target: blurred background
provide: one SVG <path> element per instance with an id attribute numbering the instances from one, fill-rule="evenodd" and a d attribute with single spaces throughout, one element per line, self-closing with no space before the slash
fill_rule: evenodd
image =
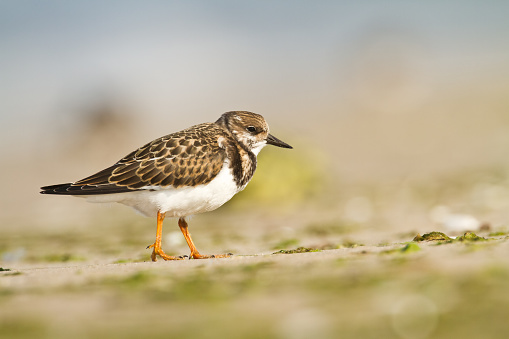
<path id="1" fill-rule="evenodd" d="M 1 169 L 1 230 L 14 232 L 31 227 L 40 230 L 88 226 L 101 212 L 110 215 L 130 214 L 124 207 L 100 207 L 67 197 L 40 196 L 39 186 L 78 180 L 113 163 L 132 150 L 155 138 L 203 122 L 214 121 L 226 110 L 250 110 L 266 116 L 273 134 L 295 146 L 295 150 L 267 149 L 261 154 L 259 170 L 251 185 L 230 204 L 248 202 L 248 211 L 270 206 L 284 208 L 289 216 L 299 210 L 301 223 L 324 220 L 371 225 L 375 230 L 429 228 L 435 212 L 467 213 L 483 222 L 503 224 L 507 220 L 509 148 L 509 3 L 498 1 L 430 1 L 360 1 L 293 1 L 247 2 L 231 1 L 71 1 L 1 1 L 0 6 L 0 147 L 3 159 Z"/>
<path id="2" fill-rule="evenodd" d="M 449 338 L 454 337 L 505 338 L 509 314 L 507 248 L 494 241 L 485 246 L 430 246 L 412 258 L 383 248 L 411 241 L 416 234 L 439 230 L 453 236 L 470 230 L 487 237 L 509 236 L 509 1 L 404 1 L 93 1 L 0 1 L 0 254 L 1 288 L 0 337 L 88 337 L 128 338 L 173 333 L 175 337 L 332 338 L 339 332 L 346 338 Z M 267 147 L 259 154 L 259 167 L 249 186 L 219 210 L 194 217 L 189 223 L 195 243 L 202 253 L 267 254 L 300 246 L 339 250 L 290 256 L 276 255 L 193 262 L 123 265 L 119 263 L 148 261 L 150 252 L 144 248 L 155 240 L 155 219 L 136 215 L 125 206 L 90 204 L 79 198 L 39 195 L 40 186 L 75 181 L 107 167 L 146 142 L 199 123 L 215 121 L 224 111 L 247 110 L 264 115 L 274 135 L 295 147 L 291 150 Z M 165 220 L 163 247 L 169 255 L 189 253 L 175 220 Z M 67 267 L 56 273 L 45 267 Z M 36 266 L 20 272 L 7 271 Z"/>

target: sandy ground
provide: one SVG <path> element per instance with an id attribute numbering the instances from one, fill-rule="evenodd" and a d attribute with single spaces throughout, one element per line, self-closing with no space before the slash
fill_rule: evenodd
<path id="1" fill-rule="evenodd" d="M 3 260 L 0 275 L 0 338 L 137 338 L 150 336 L 188 338 L 311 338 L 505 338 L 509 332 L 509 236 L 506 232 L 494 229 L 477 232 L 487 240 L 442 242 L 412 242 L 415 232 L 388 232 L 362 227 L 345 230 L 336 225 L 311 230 L 294 222 L 296 232 L 275 228 L 271 239 L 260 237 L 269 230 L 253 231 L 251 226 L 264 220 L 266 226 L 277 223 L 277 217 L 255 216 L 240 230 L 233 222 L 241 213 L 231 209 L 229 218 L 216 214 L 193 218 L 195 240 L 203 254 L 231 250 L 237 254 L 225 259 L 190 260 L 151 263 L 143 244 L 150 243 L 150 234 L 140 227 L 119 240 L 115 226 L 110 230 L 98 226 L 93 230 L 30 236 L 23 239 L 15 233 L 2 238 Z M 185 244 L 179 243 L 168 225 L 164 246 L 171 253 L 170 243 L 181 254 L 187 254 Z M 206 219 L 224 226 L 219 235 L 199 225 Z M 277 249 L 292 250 L 304 245 L 316 252 L 284 254 Z M 22 243 L 27 246 L 22 250 L 14 245 Z M 118 240 L 108 246 L 108 238 Z"/>

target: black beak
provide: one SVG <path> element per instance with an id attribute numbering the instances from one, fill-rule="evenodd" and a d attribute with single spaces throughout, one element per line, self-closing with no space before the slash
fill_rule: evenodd
<path id="1" fill-rule="evenodd" d="M 279 147 L 293 149 L 293 147 L 286 143 L 282 141 L 270 134 L 269 134 L 266 140 L 267 144 L 272 145 Z"/>

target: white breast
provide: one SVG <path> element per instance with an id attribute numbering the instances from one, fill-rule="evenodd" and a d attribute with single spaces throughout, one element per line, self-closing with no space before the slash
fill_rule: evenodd
<path id="1" fill-rule="evenodd" d="M 166 216 L 171 217 L 183 217 L 213 210 L 221 206 L 229 200 L 244 187 L 238 188 L 234 181 L 232 173 L 226 160 L 217 176 L 208 184 L 191 187 L 175 188 L 171 187 L 167 188 L 150 187 L 150 189 L 124 193 L 100 195 L 87 196 L 87 201 L 92 202 L 118 202 L 127 205 L 148 216 L 153 216 L 157 215 L 157 211 L 166 212 Z"/>

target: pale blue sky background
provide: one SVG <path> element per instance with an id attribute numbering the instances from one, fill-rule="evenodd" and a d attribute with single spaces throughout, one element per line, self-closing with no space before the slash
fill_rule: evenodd
<path id="1" fill-rule="evenodd" d="M 158 118 L 164 123 L 172 123 L 176 127 L 166 126 L 165 130 L 172 131 L 203 120 L 213 120 L 223 111 L 234 109 L 250 109 L 272 116 L 272 121 L 297 114 L 297 120 L 307 112 L 324 115 L 323 105 L 333 104 L 344 96 L 342 89 L 351 85 L 347 74 L 364 43 L 384 34 L 408 45 L 411 52 L 416 50 L 423 58 L 417 61 L 424 72 L 433 75 L 434 84 L 458 81 L 470 81 L 478 75 L 488 72 L 498 73 L 509 64 L 509 1 L 164 1 L 0 1 L 0 133 L 3 141 L 25 135 L 24 140 L 35 140 L 60 124 L 69 125 L 81 114 L 78 107 L 103 96 L 115 97 L 149 120 Z M 344 109 L 332 109 L 328 114 L 346 114 Z"/>

